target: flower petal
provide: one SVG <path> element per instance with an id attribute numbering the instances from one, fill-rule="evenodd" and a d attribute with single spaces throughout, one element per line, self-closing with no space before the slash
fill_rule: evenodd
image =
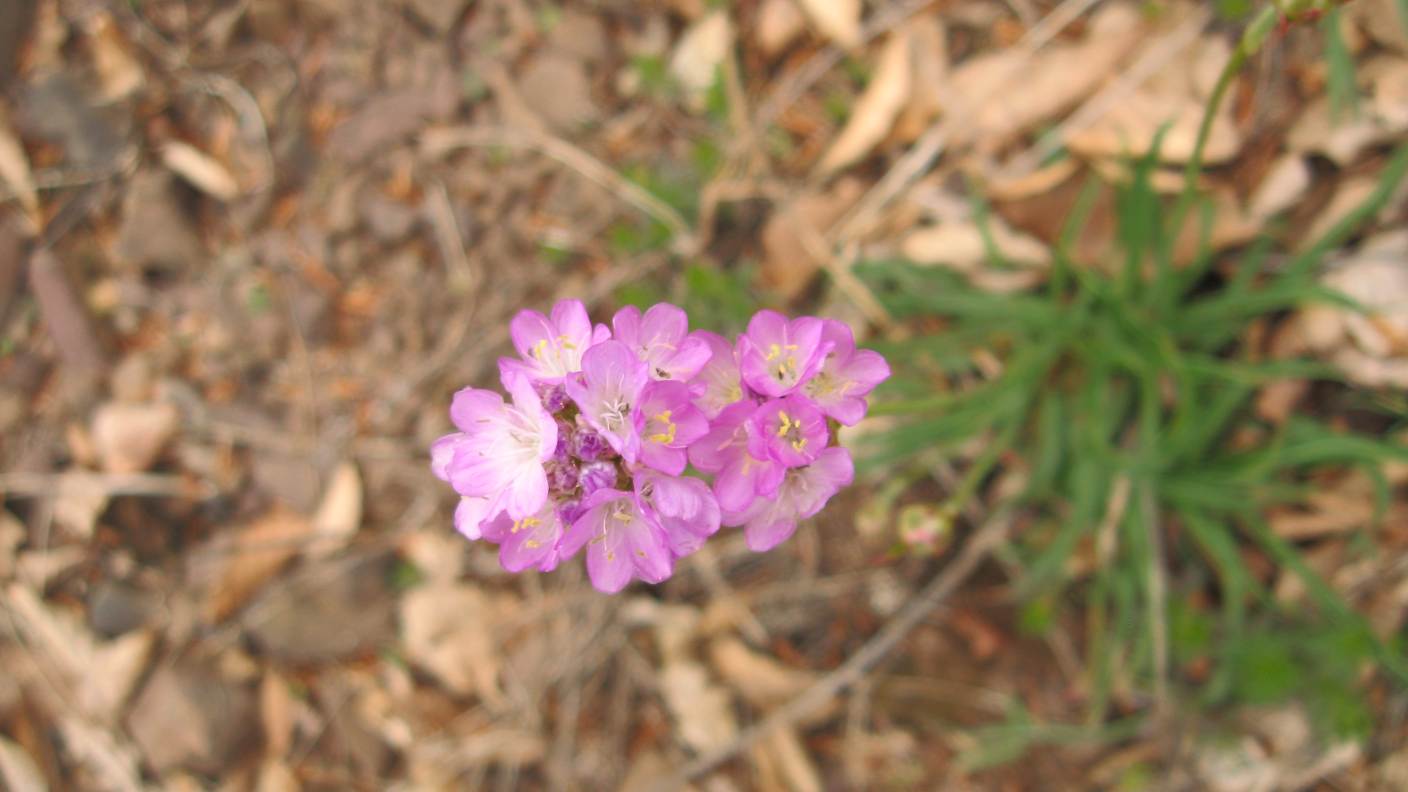
<path id="1" fill-rule="evenodd" d="M 609 531 L 598 541 L 594 541 L 587 546 L 586 563 L 589 577 L 593 586 L 603 593 L 616 593 L 623 589 L 631 579 L 634 569 L 630 549 L 620 532 Z"/>
<path id="2" fill-rule="evenodd" d="M 477 540 L 482 537 L 481 524 L 491 516 L 488 512 L 491 504 L 488 498 L 462 497 L 456 507 L 453 520 L 456 530 L 468 539 Z"/>

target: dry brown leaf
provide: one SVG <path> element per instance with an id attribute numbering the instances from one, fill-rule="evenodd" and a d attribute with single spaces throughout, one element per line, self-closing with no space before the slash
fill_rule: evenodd
<path id="1" fill-rule="evenodd" d="M 924 14 L 913 18 L 902 30 L 908 39 L 912 66 L 911 91 L 905 106 L 894 125 L 894 137 L 906 142 L 916 139 L 926 130 L 942 108 L 942 88 L 948 76 L 949 58 L 945 28 L 937 14 Z"/>
<path id="2" fill-rule="evenodd" d="M 312 558 L 322 558 L 344 547 L 360 526 L 363 512 L 363 490 L 360 476 L 356 465 L 349 461 L 337 466 L 330 477 L 321 501 L 312 519 L 315 540 L 306 547 L 306 554 Z"/>
<path id="3" fill-rule="evenodd" d="M 53 499 L 54 519 L 67 530 L 81 537 L 91 537 L 98 519 L 108 506 L 110 499 L 109 490 L 86 471 L 70 471 L 57 476 L 55 482 L 55 495 Z"/>
<path id="4" fill-rule="evenodd" d="M 717 77 L 717 73 L 732 46 L 734 33 L 732 24 L 726 12 L 721 9 L 709 14 L 692 25 L 681 38 L 670 60 L 670 72 L 676 79 L 685 93 L 687 107 L 696 112 L 704 110 L 705 96 Z"/>
<path id="5" fill-rule="evenodd" d="M 145 671 L 156 637 L 152 631 L 134 631 L 95 646 L 86 672 L 78 682 L 78 705 L 93 718 L 100 722 L 109 722 L 115 719 L 141 674 Z"/>
<path id="6" fill-rule="evenodd" d="M 1350 297 L 1367 309 L 1368 313 L 1319 305 L 1302 313 L 1301 322 L 1309 343 L 1326 355 L 1353 381 L 1372 387 L 1385 386 L 1408 387 L 1408 269 L 1403 262 L 1408 259 L 1408 231 L 1393 231 L 1376 236 L 1364 242 L 1356 253 L 1325 276 L 1325 285 Z"/>
<path id="7" fill-rule="evenodd" d="M 1270 382 L 1263 386 L 1257 395 L 1254 407 L 1255 412 L 1258 417 L 1274 425 L 1281 426 L 1295 413 L 1296 407 L 1310 390 L 1310 381 L 1302 379 L 1284 379 Z"/>
<path id="8" fill-rule="evenodd" d="M 245 685 L 225 678 L 211 662 L 187 656 L 168 664 L 160 664 L 134 700 L 125 720 L 127 730 L 150 766 L 160 772 L 183 768 L 209 773 L 220 772 L 239 753 L 258 730 L 253 694 Z"/>
<path id="9" fill-rule="evenodd" d="M 1094 15 L 1084 42 L 1052 45 L 1032 56 L 1018 49 L 979 54 L 957 66 L 946 89 L 946 113 L 967 112 L 972 118 L 959 120 L 965 133 L 964 142 L 976 142 L 981 149 L 994 150 L 1006 144 L 1013 136 L 1051 118 L 1077 103 L 1110 77 L 1145 37 L 1139 14 L 1126 4 L 1106 4 Z"/>
<path id="10" fill-rule="evenodd" d="M 293 725 L 293 702 L 287 683 L 278 672 L 268 668 L 262 677 L 259 690 L 259 704 L 264 743 L 264 757 L 275 760 L 287 756 L 292 743 Z"/>
<path id="11" fill-rule="evenodd" d="M 465 542 L 459 535 L 441 530 L 412 531 L 400 544 L 401 554 L 420 571 L 431 584 L 450 584 L 459 578 L 463 567 Z"/>
<path id="12" fill-rule="evenodd" d="M 1378 43 L 1401 54 L 1408 54 L 1408 22 L 1400 18 L 1402 6 L 1395 0 L 1359 0 L 1346 6 L 1345 12 L 1348 18 L 1358 23 L 1360 28 Z"/>
<path id="13" fill-rule="evenodd" d="M 7 510 L 0 508 L 0 581 L 8 581 L 16 571 L 16 550 L 24 541 L 26 537 L 24 525 Z"/>
<path id="14" fill-rule="evenodd" d="M 6 589 L 6 602 L 8 609 L 15 617 L 19 628 L 47 667 L 66 679 L 75 680 L 88 670 L 95 648 L 95 638 L 85 631 L 78 619 L 65 612 L 50 610 L 30 587 L 15 583 Z"/>
<path id="15" fill-rule="evenodd" d="M 1138 157 L 1148 153 L 1160 131 L 1167 125 L 1159 151 L 1159 158 L 1165 162 L 1184 162 L 1191 157 L 1206 104 L 1220 72 L 1231 56 L 1230 46 L 1221 38 L 1206 38 L 1183 50 L 1177 59 L 1112 106 L 1109 111 L 1084 129 L 1072 134 L 1066 142 L 1071 150 L 1089 157 Z M 1224 103 L 1215 117 L 1203 155 L 1206 164 L 1228 161 L 1240 150 L 1242 141 L 1232 116 L 1231 103 Z"/>
<path id="16" fill-rule="evenodd" d="M 687 605 L 660 605 L 650 600 L 636 600 L 640 604 L 635 606 L 643 613 L 646 609 L 644 605 L 649 604 L 649 623 L 653 629 L 654 636 L 662 661 L 662 665 L 668 665 L 677 661 L 688 661 L 692 655 L 691 646 L 699 631 L 702 612 L 696 607 Z"/>
<path id="17" fill-rule="evenodd" d="M 754 24 L 754 39 L 763 53 L 769 57 L 773 57 L 788 47 L 805 29 L 805 19 L 792 0 L 764 0 Z"/>
<path id="18" fill-rule="evenodd" d="M 95 725 L 75 717 L 66 717 L 58 724 L 65 752 L 77 762 L 87 768 L 94 777 L 102 780 L 101 789 L 117 792 L 143 792 L 144 788 L 140 781 L 139 762 L 136 750 L 130 745 L 121 742 L 112 729 Z"/>
<path id="19" fill-rule="evenodd" d="M 1249 204 L 1249 211 L 1252 216 L 1264 220 L 1268 219 L 1292 207 L 1303 197 L 1310 187 L 1312 175 L 1309 165 L 1303 156 L 1296 154 L 1286 154 L 1275 162 L 1253 192 Z"/>
<path id="20" fill-rule="evenodd" d="M 973 271 L 988 261 L 988 255 L 982 232 L 975 222 L 956 220 L 917 229 L 906 235 L 901 247 L 905 257 L 919 264 L 941 264 L 965 272 Z M 1050 252 L 1039 240 L 1012 229 L 996 217 L 990 217 L 987 222 L 994 246 L 1002 256 L 1014 264 L 1045 265 L 1050 263 Z"/>
<path id="21" fill-rule="evenodd" d="M 897 117 L 910 99 L 913 71 L 911 63 L 909 38 L 902 33 L 892 34 L 880 54 L 874 75 L 855 104 L 844 128 L 822 158 L 817 167 L 819 174 L 828 175 L 848 166 L 865 157 L 888 135 Z"/>
<path id="22" fill-rule="evenodd" d="M 861 19 L 862 5 L 861 0 L 797 0 L 815 27 L 824 35 L 843 48 L 849 49 L 859 45 L 861 40 Z"/>
<path id="23" fill-rule="evenodd" d="M 145 84 L 145 73 L 140 63 L 130 50 L 129 44 L 108 13 L 100 11 L 88 18 L 88 41 L 92 55 L 94 68 L 101 88 L 99 95 L 103 101 L 110 102 L 128 98 Z"/>
<path id="24" fill-rule="evenodd" d="M 545 751 L 543 740 L 539 734 L 521 729 L 497 728 L 464 739 L 459 749 L 459 760 L 470 766 L 492 763 L 500 763 L 514 765 L 525 765 L 540 761 Z"/>
<path id="25" fill-rule="evenodd" d="M 1398 57 L 1378 56 L 1355 68 L 1360 84 L 1366 84 L 1369 101 L 1360 101 L 1356 116 L 1341 119 L 1333 111 L 1328 97 L 1321 96 L 1306 108 L 1290 131 L 1286 140 L 1288 148 L 1295 152 L 1323 154 L 1342 166 L 1351 164 L 1368 147 L 1397 139 L 1408 130 L 1408 61 Z"/>
<path id="26" fill-rule="evenodd" d="M 789 299 L 798 295 L 807 287 L 824 264 L 819 257 L 826 249 L 823 233 L 864 193 L 865 185 L 860 179 L 842 176 L 828 191 L 804 193 L 772 215 L 764 226 L 761 237 L 765 255 L 762 266 L 762 278 L 765 284 Z"/>
<path id="27" fill-rule="evenodd" d="M 235 177 L 223 164 L 191 145 L 178 141 L 172 141 L 164 146 L 161 151 L 162 162 L 169 169 L 195 188 L 220 201 L 229 201 L 239 196 L 240 189 Z"/>
<path id="28" fill-rule="evenodd" d="M 678 740 L 695 753 L 706 752 L 726 745 L 737 735 L 738 727 L 734 717 L 727 692 L 722 688 L 711 683 L 703 666 L 690 660 L 666 663 L 660 674 L 660 688 L 667 707 L 676 720 Z"/>
<path id="29" fill-rule="evenodd" d="M 97 723 L 108 723 L 115 717 L 144 669 L 155 636 L 149 632 L 134 632 L 107 642 L 100 641 L 75 615 L 49 607 L 27 586 L 13 583 L 6 591 L 6 603 L 20 630 L 47 669 L 69 686 L 82 714 Z"/>
<path id="30" fill-rule="evenodd" d="M 494 618 L 489 601 L 479 589 L 468 585 L 425 585 L 413 589 L 402 598 L 399 609 L 402 638 L 408 659 L 431 674 L 450 691 L 461 695 L 475 693 L 491 707 L 502 705 L 503 697 L 498 680 L 501 660 L 496 649 L 493 631 Z"/>
<path id="31" fill-rule="evenodd" d="M 1377 188 L 1377 179 L 1369 176 L 1345 179 L 1337 187 L 1328 205 L 1316 214 L 1315 220 L 1300 242 L 1304 246 L 1309 246 L 1322 237 L 1333 227 L 1362 205 Z"/>
<path id="32" fill-rule="evenodd" d="M 31 229 L 37 229 L 40 221 L 38 195 L 28 158 L 19 140 L 12 132 L 3 108 L 0 108 L 0 181 L 14 193 L 30 222 Z"/>
<path id="33" fill-rule="evenodd" d="M 296 776 L 287 764 L 279 760 L 267 760 L 260 766 L 254 787 L 254 792 L 298 792 L 301 788 Z"/>
<path id="34" fill-rule="evenodd" d="M 1054 189 L 1075 174 L 1080 166 L 1075 159 L 1065 158 L 1026 174 L 1014 177 L 1006 176 L 1000 172 L 986 180 L 984 186 L 986 193 L 991 199 L 1001 201 L 1016 201 L 1044 194 Z"/>
<path id="35" fill-rule="evenodd" d="M 23 747 L 0 735 L 0 778 L 4 783 L 4 788 L 13 792 L 45 792 L 49 789 L 47 782 L 36 764 Z"/>
<path id="36" fill-rule="evenodd" d="M 752 651 L 737 638 L 726 637 L 714 641 L 710 648 L 710 659 L 717 673 L 752 706 L 761 710 L 768 710 L 793 698 L 814 682 L 814 675 L 808 672 L 789 668 L 771 658 Z"/>
<path id="37" fill-rule="evenodd" d="M 312 523 L 306 518 L 284 507 L 278 507 L 233 533 L 219 536 L 193 558 L 193 575 L 199 584 L 210 582 L 204 608 L 206 618 L 214 622 L 221 621 L 244 605 L 257 589 L 300 552 L 313 531 Z"/>
<path id="38" fill-rule="evenodd" d="M 17 562 L 17 578 L 29 585 L 42 590 L 48 580 L 77 566 L 88 558 L 88 554 L 84 546 L 75 544 L 58 547 L 51 547 L 46 550 L 35 550 L 20 553 Z M 58 519 L 56 504 L 56 520 Z"/>
<path id="39" fill-rule="evenodd" d="M 180 414 L 174 405 L 163 402 L 140 404 L 108 402 L 95 409 L 90 430 L 91 437 L 103 470 L 110 473 L 135 473 L 145 471 L 151 467 L 177 430 Z"/>
<path id="40" fill-rule="evenodd" d="M 821 792 L 823 786 L 818 772 L 793 728 L 780 728 L 774 730 L 750 752 L 762 778 L 759 789 L 788 790 L 792 792 Z"/>
<path id="41" fill-rule="evenodd" d="M 648 748 L 635 752 L 630 759 L 630 763 L 618 792 L 644 792 L 655 789 L 668 778 L 673 775 L 673 766 L 657 751 Z M 680 788 L 680 792 L 697 792 L 697 787 L 689 785 Z M 711 787 L 711 792 L 717 792 Z"/>
<path id="42" fill-rule="evenodd" d="M 1284 539 L 1297 541 L 1350 531 L 1370 525 L 1375 517 L 1373 485 L 1365 475 L 1348 476 L 1331 489 L 1318 489 L 1308 496 L 1308 510 L 1280 511 L 1271 515 L 1269 519 L 1272 530 Z"/>

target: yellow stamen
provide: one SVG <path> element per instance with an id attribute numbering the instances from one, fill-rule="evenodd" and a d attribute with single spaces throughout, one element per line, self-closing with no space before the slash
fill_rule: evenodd
<path id="1" fill-rule="evenodd" d="M 667 445 L 675 442 L 676 436 L 677 425 L 671 421 L 672 411 L 666 410 L 654 416 L 653 420 L 660 422 L 665 424 L 665 431 L 648 436 L 649 441 Z"/>
<path id="2" fill-rule="evenodd" d="M 526 528 L 530 528 L 541 524 L 539 519 L 531 517 L 530 517 L 515 521 L 511 529 L 511 533 L 517 533 Z"/>
<path id="3" fill-rule="evenodd" d="M 789 417 L 785 411 L 779 411 L 778 416 L 780 420 L 780 424 L 776 433 L 776 437 L 783 437 L 788 432 L 790 424 Z"/>
<path id="4" fill-rule="evenodd" d="M 564 348 L 570 350 L 576 350 L 577 346 L 570 341 L 568 335 L 559 335 L 557 339 L 560 345 Z"/>
<path id="5" fill-rule="evenodd" d="M 541 544 L 539 541 L 530 539 L 530 540 L 525 541 L 525 547 L 529 549 L 535 549 L 541 546 Z"/>
<path id="6" fill-rule="evenodd" d="M 547 351 L 548 340 L 544 338 L 539 340 L 534 346 L 531 353 L 533 357 L 540 361 L 545 360 Z"/>
<path id="7" fill-rule="evenodd" d="M 799 452 L 803 451 L 807 444 L 807 439 L 803 437 L 799 437 L 791 442 L 793 449 Z"/>
<path id="8" fill-rule="evenodd" d="M 769 345 L 769 350 L 764 361 L 771 361 L 783 354 L 783 350 L 792 351 L 796 351 L 800 348 L 795 344 L 781 345 L 774 343 Z M 795 363 L 792 364 L 795 368 Z"/>

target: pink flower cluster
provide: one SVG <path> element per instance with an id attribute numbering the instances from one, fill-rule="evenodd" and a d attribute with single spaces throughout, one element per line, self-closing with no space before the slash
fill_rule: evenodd
<path id="1" fill-rule="evenodd" d="M 689 330 L 685 311 L 669 304 L 619 310 L 610 326 L 593 326 L 581 301 L 563 300 L 547 316 L 524 309 L 511 322 L 511 337 L 520 357 L 500 359 L 501 381 L 512 402 L 493 391 L 465 388 L 454 395 L 449 414 L 458 430 L 437 440 L 431 448 L 432 470 L 462 495 L 453 520 L 461 535 L 498 543 L 502 565 L 510 571 L 550 570 L 585 547 L 588 573 L 594 586 L 604 592 L 619 592 L 633 577 L 655 584 L 671 576 L 675 560 L 696 551 L 722 525 L 743 527 L 749 548 L 766 551 L 791 536 L 799 520 L 813 516 L 854 476 L 850 453 L 834 444 L 834 424 L 855 425 L 867 411 L 866 395 L 891 372 L 878 352 L 856 349 L 852 332 L 843 322 L 806 317 L 791 320 L 773 311 L 759 311 L 733 346 L 716 333 Z M 688 465 L 713 477 L 712 486 L 699 476 L 685 473 Z"/>

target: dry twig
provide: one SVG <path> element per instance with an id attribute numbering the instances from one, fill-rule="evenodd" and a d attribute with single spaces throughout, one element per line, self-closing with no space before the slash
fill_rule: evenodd
<path id="1" fill-rule="evenodd" d="M 729 744 L 699 756 L 671 776 L 649 787 L 650 792 L 664 792 L 677 789 L 708 772 L 737 754 L 754 746 L 778 729 L 793 726 L 828 703 L 836 696 L 859 681 L 970 577 L 977 568 L 1007 536 L 1013 515 L 1005 510 L 991 516 L 969 540 L 958 555 L 864 645 L 839 666 L 818 680 L 796 697 L 759 722 L 744 730 Z"/>
<path id="2" fill-rule="evenodd" d="M 564 139 L 528 129 L 486 125 L 446 128 L 427 131 L 422 137 L 421 148 L 423 155 L 435 159 L 459 148 L 474 147 L 525 148 L 535 150 L 569 168 L 614 194 L 624 202 L 664 224 L 670 230 L 673 250 L 685 256 L 696 252 L 695 235 L 688 222 L 672 207 L 643 188 L 622 176 L 599 159 Z"/>

